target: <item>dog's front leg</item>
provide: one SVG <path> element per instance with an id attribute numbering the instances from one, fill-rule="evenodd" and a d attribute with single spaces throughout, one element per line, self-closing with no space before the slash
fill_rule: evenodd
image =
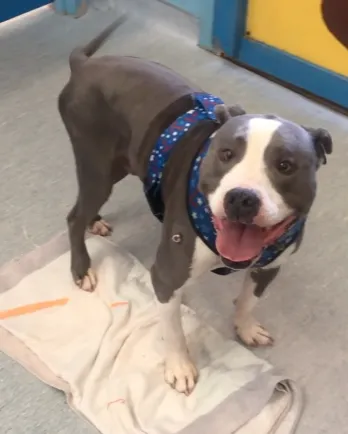
<path id="1" fill-rule="evenodd" d="M 157 301 L 159 317 L 159 324 L 164 346 L 164 376 L 166 382 L 179 392 L 189 395 L 194 388 L 198 378 L 198 373 L 196 368 L 190 357 L 185 338 L 181 318 L 181 305 L 183 289 L 190 279 L 190 263 L 189 258 L 185 252 L 185 246 L 173 243 L 170 237 L 164 237 L 157 253 L 156 261 L 151 270 L 151 278 Z"/>
<path id="2" fill-rule="evenodd" d="M 273 343 L 273 339 L 269 333 L 253 316 L 253 311 L 259 299 L 269 284 L 274 280 L 280 269 L 280 267 L 265 269 L 247 270 L 243 285 L 242 291 L 235 302 L 235 307 L 234 324 L 237 335 L 244 343 L 251 346 L 264 345 L 270 345 Z"/>
<path id="3" fill-rule="evenodd" d="M 165 367 L 164 376 L 165 380 L 168 384 L 179 392 L 188 395 L 193 391 L 198 377 L 198 373 L 196 368 L 190 357 L 187 346 L 182 326 L 180 306 L 181 307 L 182 289 L 178 289 L 173 295 L 168 302 L 162 302 L 158 301 L 158 307 L 162 337 L 164 342 L 165 360 Z"/>

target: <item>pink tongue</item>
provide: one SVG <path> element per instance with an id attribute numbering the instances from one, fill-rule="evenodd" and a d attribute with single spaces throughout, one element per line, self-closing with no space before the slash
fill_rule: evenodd
<path id="1" fill-rule="evenodd" d="M 264 233 L 260 227 L 253 225 L 248 226 L 238 223 L 233 223 L 226 221 L 221 225 L 222 227 L 217 232 L 216 247 L 221 256 L 234 262 L 239 262 L 253 259 L 259 255 L 264 245 Z"/>

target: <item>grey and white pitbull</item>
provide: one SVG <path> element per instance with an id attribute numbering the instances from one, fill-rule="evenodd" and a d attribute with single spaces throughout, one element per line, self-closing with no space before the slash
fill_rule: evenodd
<path id="1" fill-rule="evenodd" d="M 161 196 L 165 207 L 161 240 L 151 272 L 153 286 L 158 302 L 161 329 L 165 345 L 165 380 L 179 392 L 191 393 L 199 375 L 188 351 L 180 318 L 180 307 L 183 288 L 199 275 L 222 264 L 249 262 L 242 291 L 236 301 L 234 323 L 238 336 L 248 345 L 266 345 L 272 343 L 271 335 L 253 318 L 253 309 L 260 296 L 279 271 L 278 258 L 266 267 L 257 267 L 258 259 L 266 247 L 281 235 L 293 221 L 305 221 L 316 194 L 316 173 L 321 164 L 326 162 L 326 154 L 332 153 L 332 141 L 328 132 L 322 129 L 306 128 L 275 116 L 246 114 L 239 106 L 226 107 L 220 104 L 215 107 L 215 120 L 202 120 L 188 130 L 176 146 L 165 166 L 161 183 Z M 151 153 L 161 134 L 180 116 L 194 109 L 192 94 L 202 91 L 171 70 L 159 64 L 138 58 L 121 56 L 107 56 L 95 59 L 90 57 L 125 18 L 121 18 L 83 48 L 74 49 L 70 57 L 71 77 L 59 96 L 59 110 L 73 146 L 79 189 L 77 201 L 67 218 L 71 245 L 71 268 L 74 280 L 83 290 L 92 291 L 98 283 L 83 239 L 88 226 L 92 232 L 107 236 L 111 228 L 97 214 L 111 193 L 113 185 L 129 174 L 136 175 L 145 183 Z M 199 188 L 207 202 L 216 233 L 215 249 L 209 249 L 193 229 L 186 202 L 188 176 L 192 162 L 202 146 L 209 138 L 210 144 L 199 169 Z M 280 259 L 297 250 L 303 235 L 303 226 Z"/>

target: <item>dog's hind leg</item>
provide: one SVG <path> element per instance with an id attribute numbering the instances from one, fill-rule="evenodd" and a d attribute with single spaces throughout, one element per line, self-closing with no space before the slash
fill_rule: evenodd
<path id="1" fill-rule="evenodd" d="M 84 239 L 87 228 L 91 226 L 95 229 L 95 224 L 100 209 L 110 196 L 113 184 L 124 178 L 128 173 L 125 158 L 121 156 L 125 153 L 127 140 L 118 130 L 118 120 L 106 105 L 104 101 L 97 97 L 82 86 L 77 89 L 70 82 L 60 94 L 58 101 L 59 111 L 71 141 L 75 157 L 78 186 L 78 195 L 76 203 L 68 215 L 67 219 L 71 251 L 71 269 L 74 280 L 83 290 L 92 291 L 96 285 L 96 278 L 91 268 L 91 262 Z M 106 230 L 99 228 L 99 232 Z"/>
<path id="2" fill-rule="evenodd" d="M 112 189 L 112 183 L 102 173 L 91 173 L 81 166 L 78 169 L 78 180 L 79 188 L 78 197 L 76 203 L 68 215 L 67 220 L 68 224 L 71 252 L 71 271 L 76 284 L 86 291 L 93 291 L 97 283 L 96 277 L 91 268 L 91 261 L 85 243 L 85 232 L 90 222 L 95 218 L 103 204 L 107 201 Z"/>
<path id="3" fill-rule="evenodd" d="M 94 144 L 86 142 L 88 139 L 83 142 L 83 152 L 77 154 L 80 156 L 76 160 L 78 185 L 79 189 L 77 201 L 67 217 L 71 250 L 71 271 L 74 279 L 78 286 L 87 291 L 93 291 L 97 283 L 97 278 L 91 267 L 91 260 L 86 248 L 85 239 L 85 233 L 87 228 L 96 217 L 100 209 L 109 198 L 114 183 L 124 178 L 127 174 L 126 169 L 120 166 L 118 172 L 119 174 L 118 179 L 113 176 L 112 170 L 115 163 L 107 154 L 91 155 L 95 149 L 99 149 Z M 79 145 L 76 140 L 72 140 L 74 149 Z"/>

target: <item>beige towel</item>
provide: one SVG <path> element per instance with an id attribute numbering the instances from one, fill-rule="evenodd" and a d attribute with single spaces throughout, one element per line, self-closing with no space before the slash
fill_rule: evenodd
<path id="1" fill-rule="evenodd" d="M 302 406 L 301 395 L 293 383 L 282 376 L 277 375 L 271 366 L 234 341 L 227 341 L 214 330 L 199 321 L 191 310 L 183 306 L 182 310 L 184 326 L 190 351 L 200 370 L 200 381 L 190 397 L 176 393 L 163 381 L 163 362 L 161 340 L 159 336 L 157 313 L 148 273 L 138 261 L 107 240 L 97 237 L 87 239 L 87 244 L 99 277 L 97 292 L 89 294 L 75 288 L 70 278 L 67 236 L 63 235 L 0 270 L 0 348 L 45 382 L 64 391 L 72 408 L 89 421 L 103 434 L 202 434 L 206 433 L 227 434 L 289 434 L 295 432 Z"/>

